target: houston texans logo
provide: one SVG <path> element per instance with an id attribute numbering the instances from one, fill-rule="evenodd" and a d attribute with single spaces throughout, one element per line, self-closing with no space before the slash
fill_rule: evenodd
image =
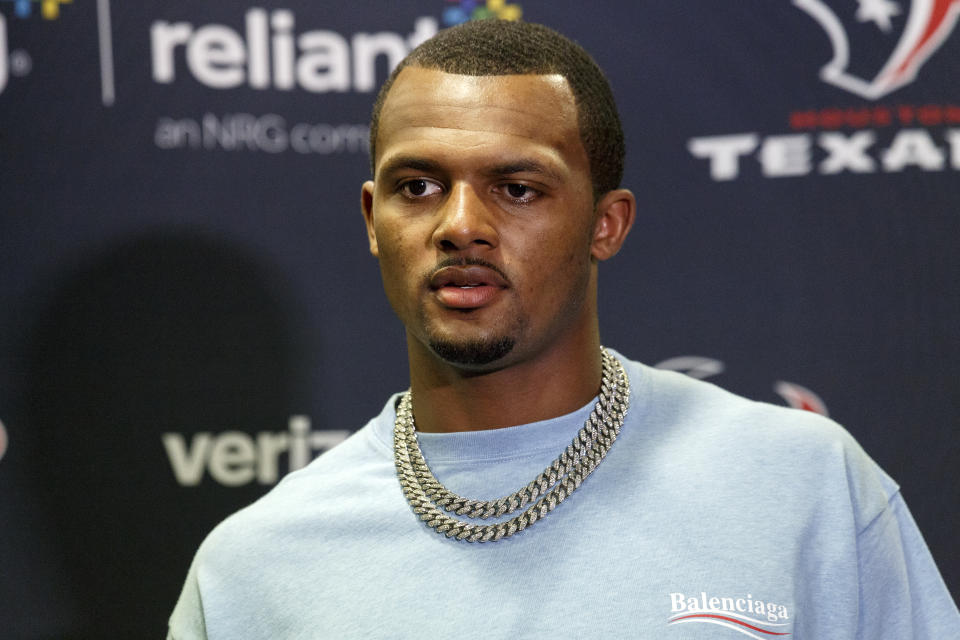
<path id="1" fill-rule="evenodd" d="M 878 99 L 913 81 L 921 67 L 949 36 L 960 15 L 960 0 L 917 0 L 900 2 L 893 0 L 856 0 L 856 4 L 848 2 L 843 10 L 836 12 L 823 0 L 793 0 L 793 4 L 813 17 L 827 33 L 833 49 L 833 58 L 821 69 L 820 76 L 826 82 L 868 99 Z M 910 5 L 905 12 L 903 5 Z"/>
<path id="2" fill-rule="evenodd" d="M 697 379 L 705 379 L 723 373 L 725 369 L 724 363 L 712 358 L 700 356 L 680 356 L 667 359 L 656 364 L 655 368 L 683 373 L 690 377 Z M 828 410 L 822 399 L 814 392 L 809 389 L 798 384 L 784 381 L 779 381 L 774 384 L 774 391 L 787 402 L 790 407 L 829 416 Z"/>

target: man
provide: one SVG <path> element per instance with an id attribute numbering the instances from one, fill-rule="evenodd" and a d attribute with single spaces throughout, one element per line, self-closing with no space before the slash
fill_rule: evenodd
<path id="1" fill-rule="evenodd" d="M 171 638 L 414 638 L 435 636 L 709 638 L 731 637 L 924 638 L 960 637 L 960 617 L 894 484 L 840 427 L 817 415 L 745 401 L 703 382 L 646 367 L 600 347 L 596 300 L 598 264 L 618 252 L 634 222 L 635 197 L 621 188 L 623 136 L 609 86 L 587 53 L 558 34 L 539 25 L 485 21 L 446 30 L 411 53 L 383 87 L 374 110 L 371 133 L 373 180 L 363 184 L 361 200 L 371 251 L 379 261 L 387 297 L 406 329 L 411 391 L 389 399 L 382 413 L 341 446 L 284 479 L 269 495 L 222 523 L 200 547 L 169 625 Z"/>

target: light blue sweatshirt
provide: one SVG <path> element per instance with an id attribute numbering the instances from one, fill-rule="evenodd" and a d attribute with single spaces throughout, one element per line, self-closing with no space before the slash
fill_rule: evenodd
<path id="1" fill-rule="evenodd" d="M 170 637 L 179 640 L 450 637 L 726 639 L 751 638 L 902 640 L 960 638 L 960 616 L 894 483 L 840 426 L 815 414 L 749 401 L 680 374 L 660 371 L 623 359 L 633 387 L 627 421 L 605 460 L 572 496 L 532 527 L 505 540 L 483 544 L 449 540 L 423 525 L 407 504 L 396 477 L 392 447 L 395 396 L 379 415 L 340 446 L 283 479 L 268 495 L 220 524 L 200 547 L 170 621 Z M 451 491 L 477 499 L 495 499 L 525 486 L 572 441 L 594 403 L 571 414 L 523 426 L 476 432 L 419 435 L 421 449 L 434 474 Z"/>

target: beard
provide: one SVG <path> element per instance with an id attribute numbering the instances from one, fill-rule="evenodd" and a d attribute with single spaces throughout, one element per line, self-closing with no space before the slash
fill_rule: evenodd
<path id="1" fill-rule="evenodd" d="M 438 339 L 430 339 L 429 344 L 430 349 L 441 359 L 448 363 L 467 368 L 474 368 L 486 366 L 499 360 L 509 354 L 516 344 L 516 339 L 509 336 L 505 336 L 497 338 L 484 340 L 474 340 L 458 341 Z"/>
<path id="2" fill-rule="evenodd" d="M 526 325 L 526 315 L 522 309 L 515 309 L 510 315 L 511 319 L 489 333 L 493 335 L 466 337 L 452 335 L 436 326 L 432 327 L 424 307 L 418 309 L 418 323 L 424 330 L 425 343 L 436 356 L 447 363 L 467 369 L 483 369 L 505 357 L 514 349 L 519 337 L 525 333 Z M 491 262 L 476 257 L 450 257 L 438 263 L 424 277 L 425 282 L 439 269 L 451 266 L 478 265 L 496 271 L 508 284 L 511 280 L 503 270 Z"/>

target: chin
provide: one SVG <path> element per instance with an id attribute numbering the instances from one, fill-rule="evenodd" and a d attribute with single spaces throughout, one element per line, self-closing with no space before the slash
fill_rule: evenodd
<path id="1" fill-rule="evenodd" d="M 447 363 L 467 368 L 484 368 L 488 365 L 495 364 L 501 360 L 513 350 L 516 340 L 511 337 L 506 336 L 497 338 L 481 340 L 450 340 L 434 339 L 429 342 L 430 349 L 438 357 Z"/>

